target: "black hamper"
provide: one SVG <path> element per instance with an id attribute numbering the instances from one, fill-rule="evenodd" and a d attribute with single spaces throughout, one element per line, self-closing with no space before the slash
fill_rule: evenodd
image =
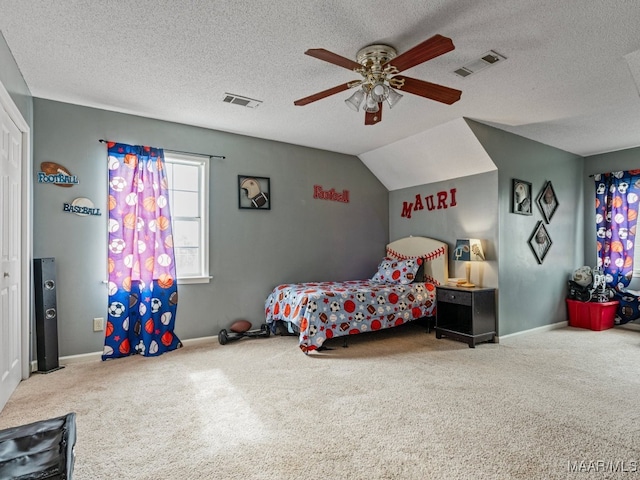
<path id="1" fill-rule="evenodd" d="M 76 440 L 76 414 L 72 412 L 66 415 L 0 431 L 0 479 L 27 480 L 53 480 L 72 479 L 75 456 L 74 451 Z"/>

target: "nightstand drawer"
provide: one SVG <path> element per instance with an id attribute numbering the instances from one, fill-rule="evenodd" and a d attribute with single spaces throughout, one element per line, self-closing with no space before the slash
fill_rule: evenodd
<path id="1" fill-rule="evenodd" d="M 472 293 L 470 292 L 457 291 L 442 289 L 437 289 L 437 301 L 452 303 L 471 306 L 472 304 Z"/>

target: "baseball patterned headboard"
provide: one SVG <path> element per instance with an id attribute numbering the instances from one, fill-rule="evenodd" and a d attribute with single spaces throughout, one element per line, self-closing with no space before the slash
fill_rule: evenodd
<path id="1" fill-rule="evenodd" d="M 388 244 L 386 250 L 388 256 L 399 259 L 420 258 L 426 260 L 424 268 L 425 277 L 429 280 L 440 285 L 446 285 L 448 277 L 448 245 L 438 240 L 426 237 L 413 236 L 402 238 Z"/>

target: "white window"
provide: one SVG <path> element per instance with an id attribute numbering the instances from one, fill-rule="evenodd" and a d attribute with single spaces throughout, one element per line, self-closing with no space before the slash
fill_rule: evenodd
<path id="1" fill-rule="evenodd" d="M 208 192 L 209 174 L 209 157 L 165 151 L 165 162 L 170 198 L 174 246 L 176 262 L 176 272 L 179 283 L 204 283 L 209 282 L 210 278 L 208 270 L 209 258 Z"/>
<path id="2" fill-rule="evenodd" d="M 633 293 L 640 291 L 640 245 L 636 244 L 634 248 L 634 263 L 633 268 L 632 277 L 628 286 L 627 285 L 627 290 Z"/>

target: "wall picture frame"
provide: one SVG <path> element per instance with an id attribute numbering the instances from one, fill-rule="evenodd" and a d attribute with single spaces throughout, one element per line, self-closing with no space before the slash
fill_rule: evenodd
<path id="1" fill-rule="evenodd" d="M 529 182 L 517 179 L 512 179 L 511 213 L 523 215 L 532 215 L 532 202 L 531 198 L 532 192 L 532 184 Z"/>
<path id="2" fill-rule="evenodd" d="M 265 210 L 271 210 L 271 205 L 270 178 L 266 177 L 253 176 L 249 175 L 238 175 L 238 204 L 240 209 Z"/>
<path id="3" fill-rule="evenodd" d="M 541 190 L 537 198 L 536 202 L 546 223 L 550 223 L 551 219 L 555 213 L 559 205 L 557 197 L 551 181 L 547 181 Z"/>
<path id="4" fill-rule="evenodd" d="M 536 259 L 538 264 L 542 264 L 552 244 L 552 241 L 543 221 L 539 220 L 530 237 L 528 243 Z"/>

